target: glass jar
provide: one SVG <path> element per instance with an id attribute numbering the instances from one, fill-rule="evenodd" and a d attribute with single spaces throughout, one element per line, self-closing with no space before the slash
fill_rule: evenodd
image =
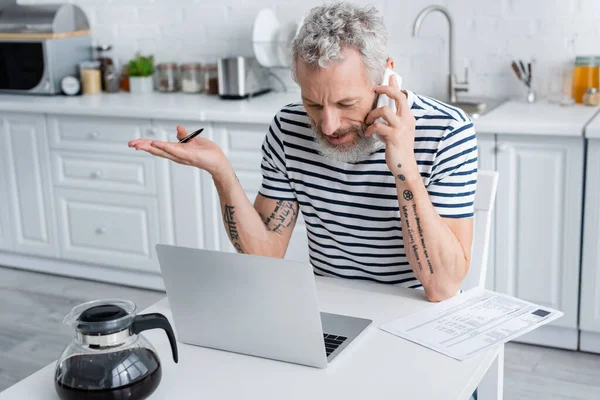
<path id="1" fill-rule="evenodd" d="M 575 66 L 573 70 L 573 79 L 572 94 L 576 103 L 583 104 L 583 97 L 587 90 L 591 88 L 598 88 L 599 86 L 600 75 L 598 59 L 597 57 L 589 56 L 576 56 Z"/>
<path id="2" fill-rule="evenodd" d="M 96 60 L 100 62 L 100 71 L 102 78 L 102 90 L 109 92 L 114 92 L 114 86 L 107 87 L 107 83 L 109 84 L 112 82 L 107 82 L 107 75 L 115 72 L 115 68 L 111 54 L 112 46 L 107 44 L 103 44 L 95 47 L 95 49 L 97 56 Z"/>
<path id="3" fill-rule="evenodd" d="M 218 82 L 218 73 L 216 64 L 210 64 L 203 67 L 204 73 L 204 84 L 206 93 L 212 95 L 219 95 Z"/>
<path id="4" fill-rule="evenodd" d="M 181 64 L 181 88 L 183 92 L 188 93 L 198 93 L 204 90 L 204 76 L 202 73 L 202 68 L 201 64 L 194 63 Z"/>
<path id="5" fill-rule="evenodd" d="M 162 63 L 157 65 L 157 70 L 158 88 L 160 92 L 175 92 L 180 90 L 179 73 L 177 64 L 173 63 Z"/>
<path id="6" fill-rule="evenodd" d="M 101 78 L 101 73 L 100 69 L 101 65 L 99 61 L 88 61 L 80 64 L 80 74 L 82 86 L 82 94 L 93 94 L 100 93 L 102 89 Z"/>

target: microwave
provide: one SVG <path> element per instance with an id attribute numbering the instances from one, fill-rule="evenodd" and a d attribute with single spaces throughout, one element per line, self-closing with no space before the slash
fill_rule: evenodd
<path id="1" fill-rule="evenodd" d="M 80 8 L 70 4 L 38 6 L 15 5 L 0 10 L 0 93 L 57 94 L 61 92 L 61 80 L 68 75 L 77 76 L 79 63 L 92 60 L 92 40 L 87 19 Z"/>

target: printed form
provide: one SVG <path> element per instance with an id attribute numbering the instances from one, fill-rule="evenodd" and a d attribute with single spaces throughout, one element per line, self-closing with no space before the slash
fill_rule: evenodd
<path id="1" fill-rule="evenodd" d="M 541 306 L 503 294 L 479 288 L 475 288 L 433 305 L 425 309 L 381 326 L 382 330 L 424 346 L 458 360 L 464 360 L 483 350 L 509 341 L 563 316 L 563 312 Z"/>

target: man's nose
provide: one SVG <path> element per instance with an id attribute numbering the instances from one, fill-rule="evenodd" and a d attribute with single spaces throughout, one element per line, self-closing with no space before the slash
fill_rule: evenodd
<path id="1" fill-rule="evenodd" d="M 324 110 L 323 114 L 323 118 L 321 124 L 321 130 L 325 135 L 329 136 L 334 134 L 341 126 L 340 121 L 339 115 L 332 109 L 327 109 L 329 110 Z"/>

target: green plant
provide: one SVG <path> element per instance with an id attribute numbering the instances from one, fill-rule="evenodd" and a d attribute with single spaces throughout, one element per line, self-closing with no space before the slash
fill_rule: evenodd
<path id="1" fill-rule="evenodd" d="M 133 77 L 142 77 L 151 76 L 154 72 L 154 56 L 143 56 L 138 52 L 135 57 L 127 63 L 125 70 L 128 76 Z"/>

